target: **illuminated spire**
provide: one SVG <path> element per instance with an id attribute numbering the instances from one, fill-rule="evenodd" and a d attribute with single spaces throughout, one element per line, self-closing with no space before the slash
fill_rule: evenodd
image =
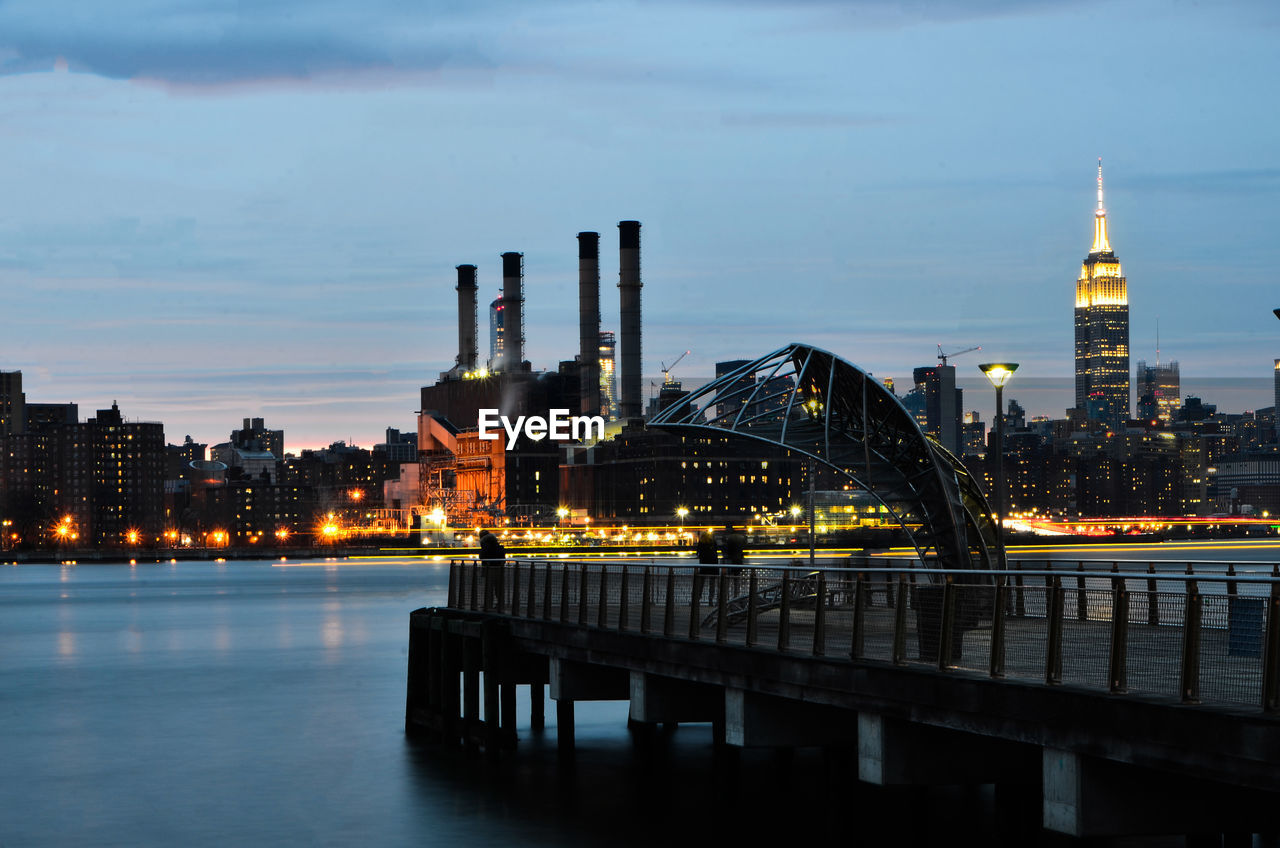
<path id="1" fill-rule="evenodd" d="M 1107 235 L 1106 214 L 1103 197 L 1103 185 L 1102 160 L 1099 156 L 1098 163 L 1097 192 L 1097 208 L 1095 214 L 1095 235 L 1091 253 L 1110 253 L 1111 249 Z"/>

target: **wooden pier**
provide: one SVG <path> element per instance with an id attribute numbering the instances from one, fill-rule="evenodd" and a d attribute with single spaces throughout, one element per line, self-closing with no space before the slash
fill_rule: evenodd
<path id="1" fill-rule="evenodd" d="M 1077 836 L 1193 832 L 1261 832 L 1273 830 L 1280 775 L 1280 578 L 1255 574 L 1158 572 L 1125 564 L 1049 569 L 1024 563 L 1007 572 L 940 571 L 867 560 L 826 568 L 750 568 L 701 574 L 689 565 L 512 560 L 498 567 L 461 559 L 451 564 L 448 606 L 411 613 L 406 726 L 409 732 L 445 746 L 466 746 L 495 760 L 516 751 L 516 686 L 530 686 L 533 727 L 543 726 L 546 694 L 555 702 L 558 745 L 571 758 L 576 701 L 627 701 L 635 725 L 710 721 L 719 747 L 814 747 L 849 752 L 861 781 L 883 785 L 992 783 L 1037 791 L 1046 828 Z"/>

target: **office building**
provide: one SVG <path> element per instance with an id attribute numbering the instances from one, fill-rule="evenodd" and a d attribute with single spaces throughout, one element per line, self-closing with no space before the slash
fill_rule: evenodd
<path id="1" fill-rule="evenodd" d="M 1179 365 L 1176 361 L 1148 366 L 1145 361 L 1139 360 L 1136 367 L 1136 388 L 1138 417 L 1147 421 L 1171 422 L 1174 414 L 1181 405 Z"/>
<path id="2" fill-rule="evenodd" d="M 1126 281 L 1120 263 L 1109 242 L 1106 212 L 1103 199 L 1102 165 L 1099 158 L 1093 246 L 1083 263 L 1076 285 L 1075 326 L 1075 405 L 1091 418 L 1102 421 L 1118 430 L 1128 418 L 1130 410 L 1129 359 L 1129 316 Z"/>

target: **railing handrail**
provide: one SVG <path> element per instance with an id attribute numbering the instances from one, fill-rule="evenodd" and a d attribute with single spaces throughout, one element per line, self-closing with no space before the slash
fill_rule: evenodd
<path id="1" fill-rule="evenodd" d="M 1045 569 L 950 569 L 915 566 L 898 567 L 871 565 L 861 566 L 753 564 L 738 565 L 725 563 L 709 564 L 685 561 L 679 563 L 663 562 L 640 562 L 624 560 L 585 560 L 506 557 L 503 565 L 564 565 L 596 567 L 624 567 L 636 569 L 650 568 L 676 570 L 711 568 L 776 571 L 807 574 L 817 572 L 857 575 L 861 573 L 952 576 L 957 577 L 989 576 L 994 577 L 1067 577 L 1115 580 L 1153 580 L 1169 582 L 1280 584 L 1280 576 L 1237 571 L 1229 573 L 1225 568 L 1243 564 L 1231 563 L 1218 563 L 1222 570 L 1194 572 L 1176 571 L 1140 571 L 1132 570 L 1082 571 L 1077 568 Z M 484 564 L 477 557 L 457 557 L 449 559 L 451 563 Z M 1188 565 L 1178 560 L 1169 565 Z"/>

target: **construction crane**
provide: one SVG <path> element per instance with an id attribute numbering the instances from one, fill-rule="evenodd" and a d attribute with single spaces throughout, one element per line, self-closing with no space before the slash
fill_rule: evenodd
<path id="1" fill-rule="evenodd" d="M 691 350 L 686 350 L 675 360 L 668 367 L 665 363 L 661 363 L 664 376 L 664 385 L 672 383 L 671 372 L 678 363 L 691 353 Z"/>
<path id="2" fill-rule="evenodd" d="M 938 343 L 937 348 L 938 351 L 937 356 L 942 366 L 947 366 L 948 357 L 954 357 L 969 352 L 981 350 L 981 346 L 970 347 L 963 350 L 948 353 L 944 353 L 942 345 Z"/>

